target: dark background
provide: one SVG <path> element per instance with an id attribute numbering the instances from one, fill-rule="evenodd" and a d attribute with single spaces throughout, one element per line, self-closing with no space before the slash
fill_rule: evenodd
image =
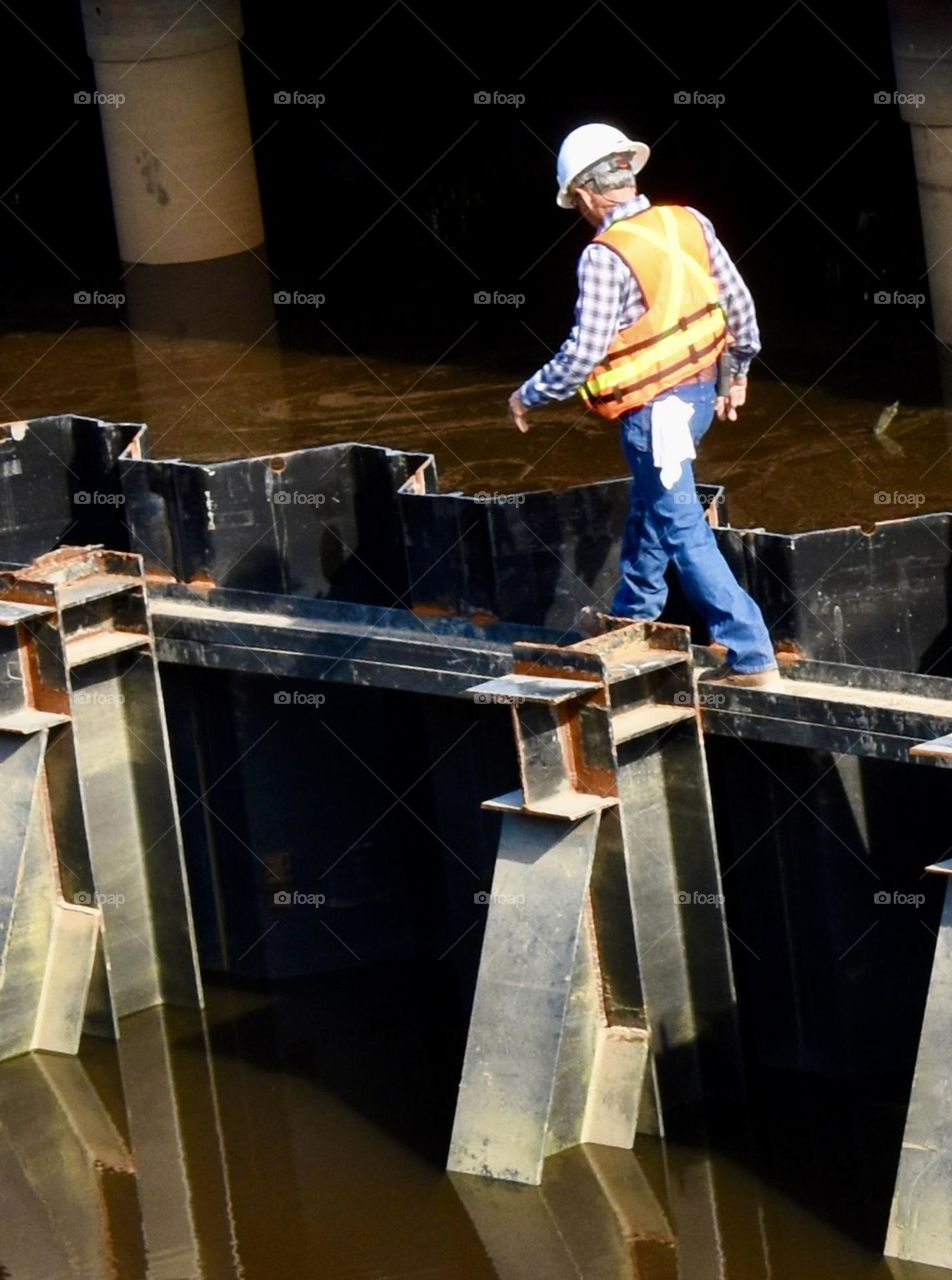
<path id="1" fill-rule="evenodd" d="M 821 370 L 876 319 L 876 330 L 845 357 L 845 369 L 864 361 L 874 379 L 883 357 L 931 351 L 929 307 L 873 307 L 876 288 L 924 293 L 924 263 L 909 132 L 895 105 L 876 105 L 874 93 L 894 88 L 886 4 L 874 1 L 850 12 L 839 5 L 623 6 L 440 5 L 315 6 L 281 0 L 245 0 L 244 66 L 270 258 L 281 287 L 324 292 L 352 349 L 433 360 L 457 339 L 453 358 L 533 365 L 563 338 L 572 317 L 575 260 L 589 232 L 578 218 L 555 207 L 555 153 L 565 131 L 592 118 L 613 122 L 655 147 L 641 184 L 652 200 L 690 203 L 707 213 L 755 292 L 769 365 L 787 378 Z M 14 0 L 0 10 L 6 116 L 1 178 L 2 316 L 7 329 L 54 325 L 72 310 L 74 281 L 54 255 L 64 258 L 93 288 L 114 288 L 119 269 L 98 110 L 72 103 L 76 90 L 95 88 L 77 3 L 38 7 Z M 326 94 L 320 108 L 276 106 L 273 93 L 285 88 Z M 525 294 L 523 307 L 473 307 L 479 289 Z M 523 106 L 477 105 L 473 95 L 483 90 L 525 94 Z M 676 92 L 724 93 L 724 105 L 677 105 Z M 315 319 L 312 332 L 296 330 L 292 340 L 330 349 L 334 341 Z"/>

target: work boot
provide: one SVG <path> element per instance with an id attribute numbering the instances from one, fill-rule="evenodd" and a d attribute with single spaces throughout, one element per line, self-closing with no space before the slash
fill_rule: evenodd
<path id="1" fill-rule="evenodd" d="M 776 666 L 757 672 L 737 672 L 730 665 L 699 676 L 699 681 L 708 684 L 713 683 L 735 687 L 748 687 L 774 689 L 782 689 L 782 682 L 780 677 L 779 670 Z"/>

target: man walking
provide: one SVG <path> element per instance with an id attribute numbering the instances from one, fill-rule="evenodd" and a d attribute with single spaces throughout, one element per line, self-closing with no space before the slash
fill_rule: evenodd
<path id="1" fill-rule="evenodd" d="M 686 596 L 707 624 L 712 641 L 727 649 L 726 667 L 713 678 L 740 685 L 767 685 L 777 682 L 777 664 L 759 607 L 737 582 L 719 550 L 696 493 L 691 460 L 713 417 L 735 419 L 746 398 L 747 368 L 761 347 L 753 303 L 747 288 L 706 217 L 687 206 L 654 206 L 637 190 L 635 177 L 649 157 L 649 147 L 604 124 L 587 124 L 566 136 L 558 154 L 558 206 L 579 211 L 597 233 L 580 257 L 575 324 L 562 348 L 509 398 L 510 412 L 519 431 L 528 431 L 527 410 L 550 401 L 565 400 L 578 390 L 589 409 L 620 425 L 622 447 L 632 473 L 631 504 L 622 538 L 621 580 L 610 609 L 612 616 L 657 620 L 666 602 L 665 569 L 673 561 Z M 728 394 L 717 397 L 717 364 L 729 345 L 733 371 Z M 589 606 L 579 618 L 582 630 L 598 630 L 596 611 Z"/>

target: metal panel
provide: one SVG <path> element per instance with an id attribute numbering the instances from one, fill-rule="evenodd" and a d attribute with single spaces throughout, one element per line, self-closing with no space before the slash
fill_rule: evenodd
<path id="1" fill-rule="evenodd" d="M 901 1155 L 885 1251 L 886 1255 L 939 1267 L 952 1268 L 952 1034 L 952 860 L 929 869 L 947 877 L 944 911 L 939 931 Z"/>
<path id="2" fill-rule="evenodd" d="M 585 902 L 599 824 L 598 813 L 573 823 L 511 815 L 504 819 L 448 1163 L 450 1170 L 537 1184 L 540 1180 L 552 1115 L 553 1092 L 559 1072 L 584 1070 L 584 1059 L 595 1050 L 585 1042 L 591 999 L 591 967 L 582 942 L 582 959 L 577 961 Z M 560 1111 L 558 1141 L 564 1145 L 569 1119 Z M 570 1109 L 569 1100 L 561 1098 L 561 1108 Z"/>
<path id="3" fill-rule="evenodd" d="M 0 562 L 23 565 L 61 544 L 65 538 L 77 544 L 102 542 L 121 550 L 128 545 L 122 510 L 122 495 L 119 484 L 118 459 L 123 452 L 140 452 L 146 428 L 140 423 L 113 423 L 72 415 L 56 415 L 0 425 Z"/>
<path id="4" fill-rule="evenodd" d="M 56 763 L 49 773 L 56 810 L 51 812 L 43 778 L 36 785 L 26 844 L 26 865 L 37 867 L 30 884 L 30 908 L 37 919 L 50 917 L 49 928 L 24 935 L 45 949 L 48 971 L 42 987 L 33 1046 L 75 1053 L 87 1006 L 98 1031 L 108 1031 L 114 1018 L 163 1001 L 202 1002 L 158 676 L 138 557 L 88 549 L 64 549 L 39 559 L 31 568 L 7 576 L 4 586 L 5 608 L 32 606 L 33 616 L 16 624 L 22 632 L 19 685 L 24 706 L 0 720 L 0 729 L 28 717 L 60 724 L 70 712 L 72 722 L 57 732 Z M 28 963 L 25 954 L 6 976 L 9 982 L 39 981 L 38 956 Z M 101 917 L 105 914 L 104 961 L 96 959 Z M 102 974 L 108 978 L 112 1019 L 105 1014 Z M 71 902 L 64 901 L 61 866 L 65 867 Z M 5 845 L 6 856 L 15 856 L 15 841 Z"/>
<path id="5" fill-rule="evenodd" d="M 132 549 L 141 554 L 150 573 L 183 581 L 309 597 L 323 596 L 388 604 L 398 603 L 409 587 L 395 492 L 429 460 L 429 456 L 368 445 L 343 443 L 260 457 L 210 463 L 124 459 L 121 470 Z"/>

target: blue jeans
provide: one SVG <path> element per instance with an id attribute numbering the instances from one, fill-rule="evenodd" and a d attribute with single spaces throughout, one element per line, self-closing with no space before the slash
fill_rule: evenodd
<path id="1" fill-rule="evenodd" d="M 670 490 L 665 489 L 652 459 L 649 404 L 620 417 L 621 443 L 632 474 L 630 508 L 623 534 L 620 565 L 622 578 L 610 609 L 613 615 L 656 621 L 668 599 L 665 572 L 670 561 L 674 563 L 687 599 L 706 623 L 712 640 L 727 647 L 727 662 L 738 672 L 751 673 L 776 666 L 776 660 L 759 606 L 739 585 L 721 553 L 696 492 L 691 461 L 684 461 L 680 477 Z M 695 406 L 690 425 L 696 447 L 713 420 L 716 390 L 714 382 L 684 385 L 658 397 L 674 394 Z"/>

